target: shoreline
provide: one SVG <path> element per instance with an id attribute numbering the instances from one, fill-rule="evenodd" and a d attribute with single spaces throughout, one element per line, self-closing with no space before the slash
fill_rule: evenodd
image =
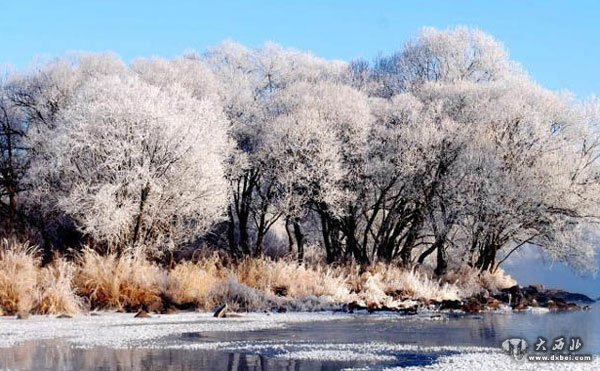
<path id="1" fill-rule="evenodd" d="M 384 324 L 420 328 L 424 326 L 445 327 L 433 313 L 413 316 L 398 316 L 387 313 L 368 314 L 365 310 L 353 314 L 336 312 L 298 313 L 251 313 L 235 318 L 213 318 L 212 313 L 186 312 L 170 315 L 157 315 L 145 319 L 135 318 L 129 313 L 99 312 L 99 316 L 81 315 L 66 320 L 42 315 L 33 315 L 29 321 L 19 321 L 13 318 L 0 318 L 0 354 L 22 354 L 14 362 L 25 357 L 38 357 L 47 349 L 54 354 L 61 349 L 71 357 L 79 356 L 123 361 L 130 359 L 141 362 L 145 353 L 154 360 L 160 352 L 188 352 L 172 354 L 176 357 L 209 357 L 214 354 L 227 358 L 229 354 L 240 354 L 250 357 L 263 357 L 274 362 L 323 362 L 365 365 L 379 369 L 438 370 L 466 370 L 475 367 L 486 369 L 513 370 L 517 364 L 497 346 L 485 345 L 415 343 L 398 339 L 383 341 L 379 339 L 368 341 L 361 337 L 348 342 L 347 338 L 336 340 L 313 339 L 310 333 L 293 340 L 284 335 L 302 327 L 318 334 L 333 323 L 348 329 L 362 323 L 372 323 L 372 329 Z M 592 363 L 544 363 L 545 370 L 579 370 L 592 369 L 600 364 L 600 357 L 596 353 Z M 517 320 L 524 317 L 509 312 L 485 312 L 497 318 Z M 417 362 L 413 368 L 396 368 L 395 364 L 404 364 L 408 358 Z M 518 363 L 520 369 L 536 369 L 536 363 Z M 446 313 L 449 325 L 461 319 Z M 476 315 L 462 314 L 465 319 L 476 318 Z"/>
<path id="2" fill-rule="evenodd" d="M 13 316 L 20 320 L 27 320 L 33 315 L 51 318 L 68 319 L 78 316 L 95 316 L 101 313 L 113 313 L 134 314 L 133 318 L 151 318 L 156 315 L 169 315 L 183 313 L 193 313 L 210 314 L 214 317 L 223 318 L 239 318 L 249 314 L 294 313 L 345 313 L 350 314 L 359 313 L 374 314 L 372 313 L 394 314 L 399 316 L 432 315 L 467 315 L 484 313 L 507 312 L 527 312 L 544 313 L 578 311 L 590 311 L 597 301 L 583 294 L 570 292 L 558 289 L 544 289 L 537 285 L 532 285 L 524 287 L 517 285 L 492 294 L 486 291 L 468 298 L 452 300 L 425 300 L 417 298 L 403 298 L 395 302 L 393 307 L 372 302 L 329 303 L 319 308 L 308 310 L 288 310 L 286 303 L 279 306 L 274 306 L 270 309 L 254 310 L 232 310 L 229 304 L 225 303 L 213 310 L 204 310 L 189 304 L 179 304 L 167 301 L 160 306 L 149 310 L 144 306 L 129 310 L 105 308 L 97 308 L 80 311 L 76 313 L 61 312 L 39 313 L 31 313 L 27 311 L 18 311 L 13 314 L 3 314 L 0 307 L 0 318 L 7 318 Z"/>
<path id="3" fill-rule="evenodd" d="M 400 321 L 431 323 L 450 323 L 454 320 L 480 319 L 484 316 L 519 316 L 527 313 L 534 316 L 545 314 L 558 316 L 559 312 L 529 310 L 517 312 L 511 310 L 499 311 L 487 311 L 477 314 L 449 310 L 422 312 L 412 316 L 398 315 L 392 312 L 369 313 L 368 311 L 358 311 L 353 313 L 332 311 L 277 313 L 266 313 L 250 312 L 231 317 L 216 318 L 209 312 L 188 311 L 171 314 L 155 314 L 149 317 L 139 318 L 131 314 L 112 311 L 96 311 L 67 318 L 53 315 L 32 315 L 28 321 L 21 321 L 13 317 L 0 317 L 0 348 L 5 349 L 23 342 L 62 339 L 83 346 L 105 346 L 113 348 L 136 346 L 153 348 L 153 340 L 184 333 L 200 332 L 205 333 L 243 333 L 266 330 L 281 330 L 291 325 L 310 324 L 334 321 L 346 321 L 351 322 L 356 320 L 373 321 Z M 451 346 L 440 346 L 438 350 L 451 349 Z M 143 327 L 147 327 L 148 331 L 137 331 Z M 90 333 L 91 328 L 98 330 Z M 429 347 L 416 345 L 416 347 Z"/>

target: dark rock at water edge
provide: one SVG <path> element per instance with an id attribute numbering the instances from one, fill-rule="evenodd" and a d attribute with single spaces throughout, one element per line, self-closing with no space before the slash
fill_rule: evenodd
<path id="1" fill-rule="evenodd" d="M 225 318 L 228 308 L 227 304 L 223 304 L 215 311 L 213 317 L 218 318 Z"/>
<path id="2" fill-rule="evenodd" d="M 589 305 L 580 306 L 576 303 L 587 304 L 595 303 L 594 300 L 583 294 L 569 292 L 557 289 L 547 289 L 542 285 L 532 285 L 524 287 L 517 285 L 493 293 L 484 289 L 479 293 L 463 300 L 421 300 L 418 304 L 408 307 L 395 307 L 391 308 L 377 303 L 360 304 L 356 302 L 345 304 L 339 309 L 343 312 L 352 313 L 356 310 L 365 310 L 370 313 L 383 311 L 390 312 L 396 312 L 404 314 L 416 314 L 421 307 L 430 310 L 436 310 L 461 313 L 474 314 L 489 310 L 497 310 L 509 305 L 514 311 L 522 311 L 532 307 L 540 307 L 547 308 L 552 311 L 592 310 Z"/>
<path id="3" fill-rule="evenodd" d="M 276 286 L 278 287 L 274 287 L 273 290 L 275 295 L 281 297 L 286 297 L 288 294 L 288 287 L 286 286 Z"/>
<path id="4" fill-rule="evenodd" d="M 355 301 L 352 302 L 347 304 L 344 304 L 341 309 L 342 312 L 350 313 L 350 314 L 354 313 L 355 310 L 364 310 L 368 308 L 362 305 L 361 305 Z"/>
<path id="5" fill-rule="evenodd" d="M 167 308 L 162 312 L 165 314 L 176 314 L 180 312 L 176 307 L 172 306 L 171 306 Z"/>
<path id="6" fill-rule="evenodd" d="M 476 298 L 472 298 L 467 301 L 467 302 L 462 308 L 465 313 L 477 313 L 481 312 L 483 307 L 481 301 Z"/>
<path id="7" fill-rule="evenodd" d="M 590 304 L 595 302 L 594 300 L 585 295 L 577 293 L 573 293 L 557 289 L 546 289 L 541 285 L 532 285 L 525 287 L 521 287 L 517 285 L 501 290 L 500 293 L 493 295 L 493 298 L 510 305 L 517 310 L 524 309 L 528 307 L 546 307 L 552 310 L 577 310 L 581 308 L 573 302 L 579 302 L 585 304 Z"/>
<path id="8" fill-rule="evenodd" d="M 463 306 L 463 303 L 459 300 L 443 300 L 440 304 L 439 309 L 442 310 L 461 310 Z"/>
<path id="9" fill-rule="evenodd" d="M 499 309 L 502 304 L 503 304 L 502 301 L 499 300 L 493 297 L 489 297 L 491 298 L 488 298 L 485 304 L 485 305 L 488 309 L 492 309 L 495 310 Z"/>
<path id="10" fill-rule="evenodd" d="M 552 297 L 561 299 L 570 302 L 580 302 L 586 304 L 592 304 L 596 301 L 583 294 L 569 292 L 562 290 L 552 289 L 548 289 L 544 293 Z"/>
<path id="11" fill-rule="evenodd" d="M 242 314 L 236 313 L 235 312 L 231 312 L 227 304 L 223 304 L 214 312 L 213 317 L 218 318 L 241 318 L 246 317 Z M 280 313 L 287 311 L 288 310 L 284 307 L 278 307 L 280 308 L 276 308 L 272 309 Z M 267 311 L 268 316 L 271 313 Z"/>
<path id="12" fill-rule="evenodd" d="M 140 310 L 134 317 L 135 318 L 152 318 L 149 313 L 144 310 Z"/>
<path id="13" fill-rule="evenodd" d="M 30 313 L 26 311 L 20 311 L 16 313 L 16 318 L 20 320 L 25 320 L 30 318 Z"/>

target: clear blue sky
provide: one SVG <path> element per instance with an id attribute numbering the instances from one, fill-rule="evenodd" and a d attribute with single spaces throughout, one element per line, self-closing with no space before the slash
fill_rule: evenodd
<path id="1" fill-rule="evenodd" d="M 69 51 L 114 51 L 127 61 L 139 56 L 175 56 L 188 49 L 202 50 L 225 39 L 232 39 L 249 46 L 259 46 L 270 40 L 285 46 L 310 51 L 321 57 L 347 60 L 359 57 L 371 59 L 380 52 L 386 53 L 397 49 L 423 26 L 447 28 L 457 25 L 474 26 L 492 34 L 505 43 L 513 59 L 520 62 L 535 80 L 552 89 L 569 89 L 582 98 L 593 93 L 600 95 L 600 79 L 597 68 L 600 58 L 600 1 L 570 1 L 379 1 L 285 1 L 139 1 L 93 0 L 77 1 L 3 0 L 0 9 L 0 65 L 8 64 L 20 68 L 28 66 L 35 56 L 55 57 Z"/>

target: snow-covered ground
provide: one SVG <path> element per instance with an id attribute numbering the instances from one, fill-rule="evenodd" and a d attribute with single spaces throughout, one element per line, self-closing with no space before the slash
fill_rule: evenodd
<path id="1" fill-rule="evenodd" d="M 103 312 L 94 316 L 87 315 L 77 316 L 70 319 L 61 319 L 50 316 L 41 316 L 35 315 L 27 320 L 18 320 L 13 317 L 0 317 L 0 348 L 12 346 L 20 342 L 31 340 L 42 340 L 62 338 L 79 347 L 87 347 L 102 346 L 113 348 L 144 347 L 156 347 L 162 344 L 160 339 L 168 336 L 194 332 L 241 332 L 281 328 L 288 323 L 313 322 L 349 318 L 348 316 L 325 313 L 291 313 L 271 314 L 251 313 L 238 318 L 217 319 L 208 313 L 187 312 L 169 315 L 155 315 L 151 318 L 144 319 L 136 318 L 130 313 L 112 313 Z"/>
<path id="2" fill-rule="evenodd" d="M 133 348 L 196 350 L 211 350 L 232 353 L 240 352 L 266 355 L 273 358 L 312 361 L 352 362 L 384 365 L 399 364 L 403 358 L 421 354 L 425 357 L 430 356 L 432 364 L 408 369 L 448 370 L 600 370 L 600 359 L 596 358 L 592 363 L 525 363 L 514 361 L 498 348 L 455 346 L 423 346 L 393 342 L 330 342 L 289 339 L 218 341 L 177 341 L 184 333 L 245 332 L 264 330 L 277 331 L 291 325 L 314 323 L 335 320 L 342 321 L 356 319 L 355 315 L 336 313 L 290 313 L 272 314 L 256 313 L 237 318 L 217 319 L 206 313 L 183 313 L 171 315 L 156 315 L 148 319 L 133 318 L 133 314 L 115 313 L 101 313 L 96 316 L 80 316 L 70 319 L 61 319 L 45 316 L 33 316 L 27 320 L 17 320 L 13 318 L 0 318 L 0 348 L 8 348 L 30 340 L 61 339 L 69 344 L 71 348 L 88 349 L 103 347 L 120 349 Z M 426 316 L 416 320 L 427 320 L 432 318 Z M 382 316 L 381 321 L 387 321 L 390 317 Z"/>

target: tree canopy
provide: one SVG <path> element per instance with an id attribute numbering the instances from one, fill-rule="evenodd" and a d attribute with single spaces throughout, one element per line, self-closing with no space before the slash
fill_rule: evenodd
<path id="1" fill-rule="evenodd" d="M 364 264 L 397 261 L 408 268 L 432 262 L 438 275 L 463 264 L 489 271 L 527 243 L 539 246 L 551 257 L 591 271 L 598 231 L 599 203 L 600 105 L 595 97 L 581 103 L 567 94 L 548 91 L 531 80 L 496 39 L 478 30 L 458 28 L 450 30 L 425 29 L 397 52 L 368 61 L 329 61 L 271 44 L 254 50 L 229 41 L 198 54 L 190 53 L 174 59 L 138 59 L 129 66 L 111 54 L 86 54 L 62 58 L 26 72 L 7 74 L 0 85 L 0 201 L 3 233 L 33 240 L 45 246 L 48 253 L 67 245 L 123 250 L 142 246 L 156 252 L 210 243 L 236 256 L 264 254 L 274 235 L 286 235 L 274 243 L 284 245 L 302 261 L 306 243 L 320 247 L 329 263 L 351 260 Z"/>

